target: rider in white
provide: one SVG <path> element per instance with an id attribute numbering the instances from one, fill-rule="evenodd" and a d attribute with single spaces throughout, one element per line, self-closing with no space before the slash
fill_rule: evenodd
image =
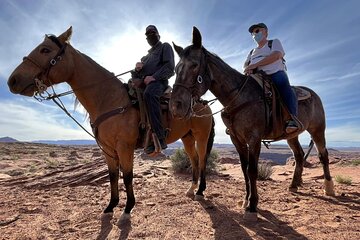
<path id="1" fill-rule="evenodd" d="M 245 74 L 251 74 L 255 69 L 262 70 L 270 76 L 287 108 L 289 111 L 292 118 L 297 117 L 297 109 L 298 105 L 296 96 L 290 85 L 286 70 L 285 62 L 283 58 L 285 54 L 284 50 L 280 41 L 277 39 L 272 40 L 270 45 L 267 39 L 268 35 L 268 27 L 263 23 L 259 23 L 253 25 L 248 29 L 258 46 L 249 53 L 244 65 L 244 70 Z M 286 127 L 286 132 L 290 133 L 295 131 L 299 128 L 294 120 L 289 120 Z"/>

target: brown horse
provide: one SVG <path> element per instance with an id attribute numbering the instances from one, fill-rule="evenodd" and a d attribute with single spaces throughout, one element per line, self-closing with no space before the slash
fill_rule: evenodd
<path id="1" fill-rule="evenodd" d="M 232 68 L 217 56 L 207 51 L 202 45 L 201 35 L 198 29 L 193 27 L 193 44 L 184 49 L 174 44 L 174 48 L 180 57 L 180 60 L 176 67 L 176 79 L 170 104 L 171 110 L 174 116 L 184 118 L 191 112 L 191 102 L 204 94 L 208 89 L 217 97 L 224 107 L 222 114 L 222 119 L 229 130 L 231 139 L 239 154 L 246 185 L 246 195 L 242 205 L 246 209 L 244 217 L 250 219 L 257 219 L 258 194 L 256 185 L 258 170 L 258 160 L 260 152 L 262 139 L 270 139 L 266 130 L 265 107 L 262 89 L 256 81 L 240 73 Z M 333 184 L 330 174 L 329 167 L 328 153 L 325 144 L 325 115 L 321 101 L 317 94 L 311 90 L 306 88 L 311 94 L 311 98 L 299 102 L 299 118 L 317 146 L 318 155 L 323 166 L 325 186 L 325 194 L 334 195 Z M 295 192 L 302 182 L 304 152 L 298 140 L 298 133 L 285 138 L 293 152 L 296 162 L 293 178 L 289 189 Z"/>
<path id="2" fill-rule="evenodd" d="M 23 61 L 14 71 L 9 78 L 8 85 L 12 93 L 28 96 L 43 92 L 47 87 L 64 82 L 70 85 L 77 98 L 87 111 L 92 124 L 99 122 L 97 129 L 97 139 L 103 149 L 109 172 L 111 187 L 111 199 L 104 213 L 112 213 L 119 201 L 119 192 L 118 187 L 119 171 L 123 172 L 123 179 L 126 189 L 127 199 L 125 209 L 121 219 L 126 219 L 130 217 L 130 213 L 135 204 L 133 189 L 133 165 L 134 153 L 139 135 L 139 126 L 140 116 L 139 111 L 132 104 L 125 86 L 118 78 L 91 59 L 74 48 L 68 43 L 72 32 L 71 27 L 59 36 L 46 36 L 43 42 L 38 45 Z M 200 185 L 196 194 L 202 196 L 205 189 L 205 170 L 207 157 L 212 147 L 214 135 L 214 124 L 210 108 L 206 105 L 196 105 L 201 114 L 205 114 L 209 117 L 193 117 L 187 120 L 169 119 L 169 126 L 170 130 L 166 140 L 169 144 L 181 138 L 185 149 L 191 160 L 193 173 L 191 186 L 186 195 L 194 196 L 194 191 L 197 187 L 199 177 L 200 175 Z"/>

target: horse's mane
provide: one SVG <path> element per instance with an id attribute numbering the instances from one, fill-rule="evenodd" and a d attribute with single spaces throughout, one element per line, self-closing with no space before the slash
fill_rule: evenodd
<path id="1" fill-rule="evenodd" d="M 87 61 L 104 71 L 108 74 L 113 75 L 111 76 L 115 75 L 109 71 L 105 68 L 99 64 L 97 62 L 87 55 L 83 53 L 78 50 L 76 50 L 80 55 L 84 57 Z M 74 111 L 80 106 L 82 106 L 80 102 L 77 97 L 75 97 L 74 104 Z M 89 113 L 83 108 L 85 111 L 85 120 L 89 121 Z"/>
<path id="2" fill-rule="evenodd" d="M 240 78 L 244 76 L 238 71 L 230 66 L 223 60 L 217 55 L 215 53 L 209 52 L 206 48 L 202 47 L 202 50 L 205 54 L 207 61 L 211 62 L 212 63 L 218 67 L 223 73 L 227 73 L 231 75 L 235 75 L 236 78 Z M 191 50 L 195 49 L 193 45 L 190 46 L 186 47 L 182 53 L 184 57 L 188 57 L 190 54 Z"/>
<path id="3" fill-rule="evenodd" d="M 98 67 L 109 74 L 110 74 L 114 75 L 111 72 L 99 64 L 97 62 L 87 55 L 83 53 L 78 50 L 76 51 L 81 55 L 88 61 L 92 64 L 96 65 Z"/>
<path id="4" fill-rule="evenodd" d="M 209 52 L 209 51 L 204 48 L 203 49 L 207 57 L 207 60 L 211 62 L 217 66 L 223 73 L 228 73 L 232 75 L 234 75 L 238 78 L 242 77 L 243 76 L 240 72 L 233 68 L 229 65 L 217 55 L 214 53 Z"/>

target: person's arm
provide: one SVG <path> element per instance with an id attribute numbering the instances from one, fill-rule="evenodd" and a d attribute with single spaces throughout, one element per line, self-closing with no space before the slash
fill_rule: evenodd
<path id="1" fill-rule="evenodd" d="M 272 46 L 270 55 L 267 56 L 258 62 L 253 64 L 251 64 L 245 68 L 244 72 L 246 73 L 250 72 L 258 67 L 267 65 L 273 63 L 278 60 L 283 58 L 285 54 L 281 43 L 278 39 L 274 39 L 272 43 Z"/>
<path id="2" fill-rule="evenodd" d="M 250 61 L 251 57 L 251 54 L 253 50 L 248 53 L 250 54 L 248 54 L 243 66 L 243 70 L 249 65 L 251 60 Z"/>
<path id="3" fill-rule="evenodd" d="M 168 79 L 174 75 L 175 64 L 174 59 L 174 53 L 171 46 L 167 43 L 164 43 L 163 45 L 162 58 L 162 64 L 161 68 L 152 75 L 155 80 L 161 80 Z"/>
<path id="4" fill-rule="evenodd" d="M 258 62 L 253 64 L 251 64 L 246 68 L 254 69 L 258 67 L 267 65 L 272 63 L 278 60 L 283 58 L 283 54 L 279 51 L 274 51 L 268 56 L 264 58 Z"/>

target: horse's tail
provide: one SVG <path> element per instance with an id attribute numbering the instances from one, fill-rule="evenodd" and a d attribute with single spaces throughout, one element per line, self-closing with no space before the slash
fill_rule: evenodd
<path id="1" fill-rule="evenodd" d="M 213 146 L 215 134 L 215 121 L 213 115 L 212 118 L 212 126 L 208 140 L 207 145 L 206 153 L 206 157 L 205 159 L 207 160 L 211 152 Z"/>

